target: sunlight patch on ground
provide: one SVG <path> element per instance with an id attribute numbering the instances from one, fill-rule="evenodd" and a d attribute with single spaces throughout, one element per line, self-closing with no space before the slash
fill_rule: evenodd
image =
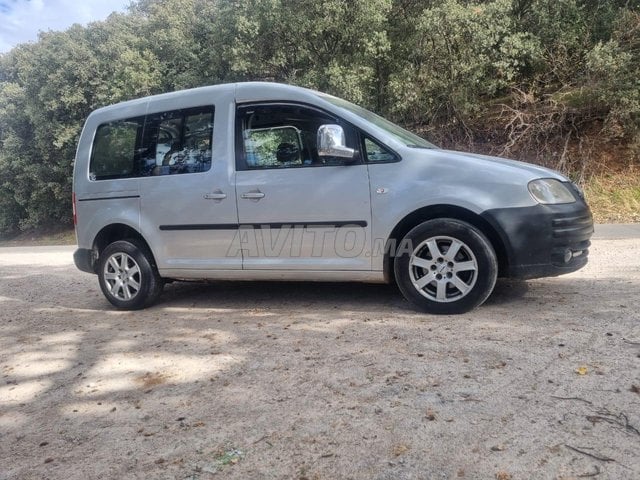
<path id="1" fill-rule="evenodd" d="M 77 352 L 77 346 L 83 337 L 82 332 L 72 331 L 41 336 L 35 335 L 25 335 L 6 339 L 3 346 L 4 358 L 2 368 L 2 372 L 7 384 L 0 387 L 0 405 L 13 405 L 31 402 L 39 395 L 53 386 L 55 376 L 69 369 Z"/>
<path id="2" fill-rule="evenodd" d="M 244 361 L 244 357 L 240 358 L 236 356 L 226 355 L 195 355 L 173 354 L 165 351 L 156 353 L 147 352 L 134 354 L 129 352 L 112 354 L 101 358 L 95 366 L 88 371 L 85 377 L 74 390 L 77 395 L 102 395 L 108 392 L 143 389 L 164 383 L 171 384 L 182 384 L 210 378 L 214 374 L 231 366 Z"/>
<path id="3" fill-rule="evenodd" d="M 0 431 L 4 430 L 9 431 L 18 429 L 27 423 L 29 417 L 24 413 L 12 411 L 13 412 L 4 412 L 0 413 Z M 0 405 L 2 404 L 0 401 Z"/>
<path id="4" fill-rule="evenodd" d="M 41 336 L 33 335 L 26 335 L 9 338 L 1 343 L 5 357 L 4 363 L 2 367 L 2 373 L 12 380 L 51 376 L 70 368 L 71 363 L 77 352 L 77 346 L 83 338 L 83 333 L 76 331 Z"/>
<path id="5" fill-rule="evenodd" d="M 20 252 L 12 251 L 12 248 L 4 248 L 0 254 L 0 266 L 41 266 L 45 267 L 62 266 L 68 266 L 74 262 L 70 254 L 68 257 L 65 255 L 52 256 L 49 252 Z"/>
<path id="6" fill-rule="evenodd" d="M 237 340 L 237 336 L 227 331 L 214 329 L 201 329 L 181 328 L 172 330 L 172 335 L 167 337 L 168 342 L 169 341 L 180 343 L 190 343 L 188 344 L 200 343 L 204 340 L 216 345 L 229 344 Z"/>
<path id="7" fill-rule="evenodd" d="M 112 401 L 98 402 L 94 400 L 90 400 L 82 402 L 73 402 L 66 404 L 60 405 L 60 413 L 67 416 L 76 417 L 76 421 L 85 421 L 78 418 L 78 415 L 90 415 L 93 417 L 100 417 L 100 416 L 113 414 L 121 404 Z"/>
<path id="8" fill-rule="evenodd" d="M 0 406 L 16 405 L 33 401 L 39 394 L 50 388 L 53 384 L 53 380 L 34 380 L 5 385 L 0 387 Z"/>
<path id="9" fill-rule="evenodd" d="M 60 357 L 64 352 L 33 351 L 20 353 L 13 356 L 12 361 L 14 366 L 11 372 L 11 376 L 18 378 L 35 378 L 55 374 L 69 368 L 71 365 L 69 358 Z M 68 357 L 73 356 L 69 354 Z"/>
<path id="10" fill-rule="evenodd" d="M 326 312 L 319 314 L 313 314 L 301 315 L 291 320 L 291 324 L 288 328 L 292 330 L 301 331 L 312 331 L 324 333 L 334 333 L 340 330 L 363 322 L 361 319 L 350 318 L 346 318 L 342 316 L 334 319 L 327 320 Z M 371 324 L 377 324 L 376 318 L 371 318 Z M 388 324 L 391 322 L 383 322 Z"/>
<path id="11" fill-rule="evenodd" d="M 105 309 L 90 309 L 71 307 L 53 307 L 33 308 L 33 311 L 39 313 L 68 313 L 72 312 L 89 314 L 94 315 L 98 312 L 102 315 L 113 316 L 132 316 L 131 312 L 127 311 L 111 310 L 107 308 L 105 303 Z"/>

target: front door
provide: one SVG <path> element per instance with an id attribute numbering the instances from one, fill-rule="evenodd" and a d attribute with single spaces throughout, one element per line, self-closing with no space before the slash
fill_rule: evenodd
<path id="1" fill-rule="evenodd" d="M 236 133 L 236 150 L 237 160 L 236 189 L 239 223 L 238 238 L 242 252 L 244 269 L 281 270 L 355 270 L 366 271 L 371 269 L 370 241 L 371 215 L 368 170 L 357 149 L 358 140 L 356 130 L 329 114 L 306 106 L 276 103 L 239 106 L 237 110 Z M 340 124 L 345 130 L 347 145 L 357 150 L 353 159 L 319 156 L 316 144 L 318 127 L 324 124 Z"/>

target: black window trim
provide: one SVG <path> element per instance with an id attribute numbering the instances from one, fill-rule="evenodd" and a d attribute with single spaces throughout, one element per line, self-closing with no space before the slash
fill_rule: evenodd
<path id="1" fill-rule="evenodd" d="M 279 170 L 309 168 L 347 167 L 359 165 L 366 165 L 367 163 L 363 156 L 361 136 L 362 130 L 341 117 L 330 111 L 309 103 L 293 101 L 263 100 L 265 101 L 250 101 L 235 104 L 235 133 L 234 131 L 235 161 L 236 171 L 252 171 Z M 302 165 L 289 165 L 285 167 L 274 166 L 256 167 L 250 167 L 247 165 L 242 132 L 242 125 L 240 116 L 237 112 L 242 108 L 247 108 L 252 106 L 294 106 L 303 107 L 329 116 L 353 129 L 356 135 L 356 143 L 360 148 L 356 149 L 357 160 L 340 165 L 324 165 L 320 164 Z"/>

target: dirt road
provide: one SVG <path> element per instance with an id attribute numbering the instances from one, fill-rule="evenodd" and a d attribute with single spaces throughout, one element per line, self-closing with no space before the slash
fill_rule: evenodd
<path id="1" fill-rule="evenodd" d="M 582 271 L 565 277 L 524 282 L 501 281 L 487 304 L 472 313 L 455 317 L 433 317 L 414 312 L 393 287 L 372 285 L 264 283 L 171 284 L 157 306 L 142 312 L 118 312 L 111 309 L 99 291 L 96 278 L 75 270 L 70 247 L 0 248 L 0 479 L 31 479 L 226 478 L 233 479 L 493 479 L 568 478 L 631 479 L 640 477 L 640 239 L 594 240 L 590 265 Z"/>

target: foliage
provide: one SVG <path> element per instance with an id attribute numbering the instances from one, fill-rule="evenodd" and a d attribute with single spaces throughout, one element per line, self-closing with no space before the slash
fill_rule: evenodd
<path id="1" fill-rule="evenodd" d="M 412 54 L 404 59 L 394 70 L 390 82 L 395 109 L 409 116 L 409 120 L 416 122 L 424 121 L 424 112 L 429 112 L 431 121 L 457 121 L 463 123 L 480 113 L 482 106 L 482 99 L 504 93 L 509 86 L 517 83 L 540 55 L 539 40 L 527 32 L 517 32 L 511 12 L 511 0 L 497 0 L 470 5 L 456 0 L 447 0 L 432 8 L 424 10 L 418 20 L 415 34 L 409 40 L 413 45 Z"/>
<path id="2" fill-rule="evenodd" d="M 629 163 L 637 162 L 640 149 L 640 0 L 217 0 L 138 0 L 123 14 L 113 14 L 107 20 L 58 32 L 41 33 L 38 42 L 21 45 L 0 56 L 0 235 L 8 235 L 27 228 L 69 222 L 72 162 L 83 121 L 93 109 L 127 99 L 196 86 L 244 80 L 275 80 L 310 87 L 341 96 L 395 119 L 447 147 L 464 147 L 531 160 L 582 175 L 594 165 L 589 162 L 598 144 L 592 138 L 628 145 Z"/>

